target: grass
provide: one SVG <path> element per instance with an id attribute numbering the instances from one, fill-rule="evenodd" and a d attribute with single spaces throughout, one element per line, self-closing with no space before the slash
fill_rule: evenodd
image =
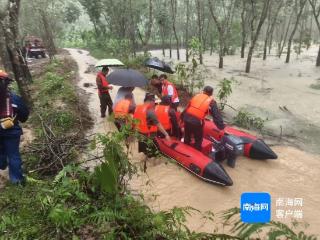
<path id="1" fill-rule="evenodd" d="M 311 83 L 310 88 L 317 90 L 320 90 L 320 83 L 315 83 L 317 84 L 312 84 Z"/>

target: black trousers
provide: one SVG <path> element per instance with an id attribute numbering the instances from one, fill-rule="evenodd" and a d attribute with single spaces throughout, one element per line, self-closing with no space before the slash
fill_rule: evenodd
<path id="1" fill-rule="evenodd" d="M 184 143 L 188 144 L 189 146 L 191 143 L 191 138 L 193 134 L 195 141 L 194 147 L 200 151 L 201 151 L 201 149 L 203 138 L 203 125 L 200 121 L 199 123 L 195 122 L 184 121 L 185 134 L 184 137 Z"/>
<path id="2" fill-rule="evenodd" d="M 172 103 L 171 106 L 173 108 L 177 111 L 179 104 L 179 102 L 174 102 L 176 103 Z"/>
<path id="3" fill-rule="evenodd" d="M 100 100 L 100 104 L 101 116 L 105 116 L 106 110 L 108 106 L 108 112 L 110 116 L 113 112 L 113 108 L 112 110 L 113 103 L 109 93 L 103 93 L 99 95 Z"/>

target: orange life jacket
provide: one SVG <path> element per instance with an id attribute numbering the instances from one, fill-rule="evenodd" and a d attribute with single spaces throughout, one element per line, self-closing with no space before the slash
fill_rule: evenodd
<path id="1" fill-rule="evenodd" d="M 214 99 L 206 94 L 202 93 L 196 95 L 190 100 L 189 105 L 186 111 L 189 114 L 194 115 L 192 116 L 199 118 L 197 119 L 203 120 L 207 114 L 209 109 L 210 103 L 215 100 Z"/>
<path id="2" fill-rule="evenodd" d="M 102 86 L 104 88 L 108 87 L 109 84 L 107 80 L 105 75 L 100 71 L 97 76 L 100 78 Z M 98 89 L 99 93 L 99 95 L 103 94 L 104 93 L 108 93 L 109 90 L 108 89 Z"/>
<path id="3" fill-rule="evenodd" d="M 169 113 L 170 106 L 161 105 L 157 105 L 155 108 L 155 112 L 158 119 L 160 123 L 161 123 L 165 130 L 170 130 L 172 126 L 171 123 Z"/>
<path id="4" fill-rule="evenodd" d="M 129 110 L 131 103 L 131 101 L 127 99 L 122 99 L 116 104 L 113 110 L 114 110 L 114 114 L 115 118 L 124 118 L 128 116 L 129 114 Z"/>
<path id="5" fill-rule="evenodd" d="M 173 96 L 172 94 L 171 99 L 172 103 L 177 102 L 176 100 L 180 100 L 178 99 L 178 95 L 175 85 L 170 82 L 166 80 L 164 80 L 162 86 L 162 96 L 167 96 L 168 94 L 168 87 L 171 86 L 173 87 Z"/>
<path id="6" fill-rule="evenodd" d="M 147 119 L 147 112 L 151 107 L 150 103 L 143 103 L 145 104 L 137 105 L 134 113 L 133 118 L 138 120 L 138 124 L 135 127 L 139 132 L 143 134 L 147 134 L 155 132 L 157 132 L 157 126 L 148 126 Z"/>

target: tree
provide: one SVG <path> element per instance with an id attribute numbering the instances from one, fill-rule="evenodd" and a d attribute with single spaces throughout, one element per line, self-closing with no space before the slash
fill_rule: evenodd
<path id="1" fill-rule="evenodd" d="M 320 34 L 320 2 L 317 0 L 309 0 L 309 2 L 312 8 L 313 15 L 315 19 L 317 27 L 319 31 Z M 320 67 L 320 45 L 319 48 L 316 62 L 316 66 Z"/>
<path id="2" fill-rule="evenodd" d="M 241 20 L 241 29 L 242 27 L 241 36 L 241 58 L 244 58 L 245 53 L 245 49 L 247 42 L 247 36 L 248 31 L 249 31 L 247 26 L 249 25 L 249 20 L 250 14 L 248 8 L 248 0 L 242 0 Z"/>
<path id="3" fill-rule="evenodd" d="M 210 12 L 213 19 L 218 30 L 219 36 L 219 68 L 223 68 L 223 59 L 225 51 L 227 40 L 232 23 L 232 16 L 234 13 L 234 11 L 236 0 L 226 1 L 221 0 L 219 5 L 216 0 L 215 8 L 213 8 L 212 1 L 208 0 Z M 222 12 L 226 15 L 220 14 L 222 19 L 219 19 L 218 15 L 219 14 L 215 11 Z M 219 9 L 218 6 L 222 6 Z"/>
<path id="4" fill-rule="evenodd" d="M 251 13 L 250 20 L 251 40 L 249 49 L 248 54 L 245 72 L 248 73 L 250 72 L 251 64 L 252 57 L 255 45 L 257 41 L 262 26 L 266 18 L 269 7 L 271 0 L 267 0 L 263 1 L 263 5 L 261 7 L 260 4 L 262 3 L 252 0 L 250 0 L 250 4 L 251 8 L 250 7 Z M 258 20 L 257 22 L 258 18 L 259 16 L 259 22 Z"/>
<path id="5" fill-rule="evenodd" d="M 189 0 L 186 0 L 186 20 L 185 35 L 185 39 L 186 55 L 186 62 L 190 61 L 189 60 L 189 43 L 188 45 L 189 37 L 189 25 L 190 9 L 190 4 Z"/>
<path id="6" fill-rule="evenodd" d="M 284 0 L 279 0 L 278 2 L 277 0 L 275 7 L 269 7 L 268 22 L 265 39 L 264 41 L 264 45 L 263 60 L 266 60 L 267 52 L 267 47 L 268 41 L 272 42 L 272 37 L 276 23 L 277 23 L 278 16 L 280 11 L 283 6 L 284 2 Z M 272 45 L 272 44 L 273 43 L 269 44 Z"/>
<path id="7" fill-rule="evenodd" d="M 198 32 L 198 36 L 200 44 L 199 53 L 199 60 L 200 64 L 203 64 L 203 53 L 202 55 L 203 49 L 203 24 L 203 14 L 204 10 L 203 1 L 199 0 L 196 0 L 196 4 L 197 18 Z"/>
<path id="8" fill-rule="evenodd" d="M 179 49 L 180 47 L 180 43 L 176 28 L 176 24 L 177 10 L 178 1 L 176 0 L 170 0 L 171 11 L 172 21 L 172 28 L 176 42 L 177 59 L 180 60 L 180 53 Z"/>
<path id="9" fill-rule="evenodd" d="M 291 49 L 293 38 L 297 29 L 298 25 L 299 22 L 305 5 L 307 1 L 308 0 L 296 0 L 294 6 L 297 13 L 296 18 L 296 20 L 292 31 L 288 40 L 287 48 L 286 63 L 289 63 L 290 59 Z"/>
<path id="10" fill-rule="evenodd" d="M 145 36 L 143 38 L 143 36 L 140 29 L 138 27 L 138 34 L 142 44 L 142 47 L 145 54 L 147 51 L 147 45 L 150 39 L 153 23 L 153 1 L 151 0 L 149 0 L 149 9 L 148 7 L 149 15 L 148 20 L 145 27 L 144 25 L 144 27 L 146 30 Z"/>
<path id="11" fill-rule="evenodd" d="M 9 62 L 6 66 L 11 68 L 5 70 L 12 70 L 13 74 L 18 86 L 20 94 L 28 106 L 31 106 L 31 97 L 29 91 L 28 84 L 31 80 L 31 75 L 28 67 L 23 57 L 18 43 L 19 35 L 19 22 L 20 4 L 21 4 L 20 0 L 9 0 L 5 12 L 1 12 L 0 17 L 0 28 L 4 34 L 4 42 Z"/>

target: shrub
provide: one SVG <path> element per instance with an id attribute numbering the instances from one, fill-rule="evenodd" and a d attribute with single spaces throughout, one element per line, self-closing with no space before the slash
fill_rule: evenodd
<path id="1" fill-rule="evenodd" d="M 254 129 L 259 130 L 261 131 L 263 129 L 265 120 L 259 117 L 257 117 L 252 113 L 248 112 L 244 110 L 240 110 L 237 115 L 233 118 L 233 124 L 238 125 L 236 126 L 242 127 L 248 129 Z"/>

